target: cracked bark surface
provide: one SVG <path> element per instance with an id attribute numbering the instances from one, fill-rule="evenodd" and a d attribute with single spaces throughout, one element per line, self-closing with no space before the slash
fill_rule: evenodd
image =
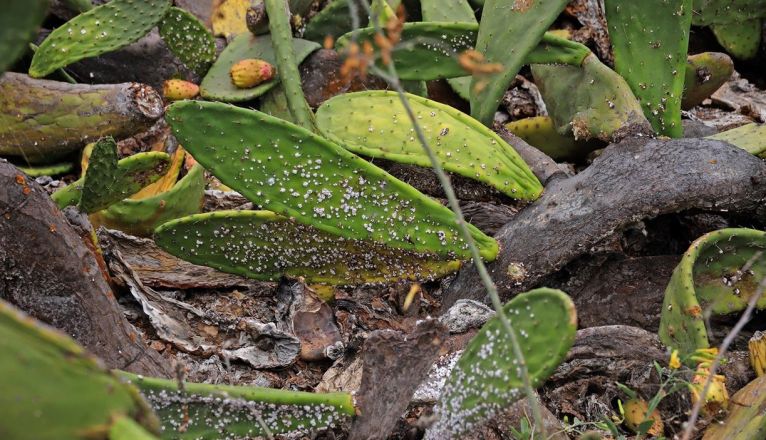
<path id="1" fill-rule="evenodd" d="M 42 188 L 9 163 L 0 159 L 0 298 L 9 301 L 34 317 L 64 332 L 75 339 L 93 354 L 99 357 L 108 367 L 123 369 L 141 374 L 168 377 L 169 370 L 165 362 L 156 351 L 143 345 L 141 338 L 127 321 L 120 310 L 104 273 L 95 255 Z"/>
<path id="2" fill-rule="evenodd" d="M 669 140 L 633 138 L 608 146 L 589 168 L 571 178 L 553 180 L 546 188 L 544 195 L 501 228 L 496 235 L 501 251 L 496 261 L 487 266 L 500 294 L 506 299 L 534 286 L 546 275 L 556 271 L 572 260 L 585 254 L 600 241 L 630 224 L 662 214 L 694 209 L 706 211 L 734 211 L 751 215 L 754 220 L 766 220 L 766 162 L 728 143 L 704 139 L 679 139 Z M 443 307 L 448 308 L 460 297 L 489 302 L 473 265 L 466 265 L 451 284 L 445 289 Z"/>

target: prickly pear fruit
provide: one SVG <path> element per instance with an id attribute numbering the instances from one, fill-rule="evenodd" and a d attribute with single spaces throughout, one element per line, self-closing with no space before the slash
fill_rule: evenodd
<path id="1" fill-rule="evenodd" d="M 514 134 L 552 158 L 556 160 L 575 160 L 580 159 L 603 144 L 599 142 L 579 140 L 575 140 L 571 134 L 563 135 L 557 131 L 553 119 L 548 116 L 537 116 L 513 121 L 506 124 L 506 128 Z"/>
<path id="2" fill-rule="evenodd" d="M 766 405 L 766 377 L 761 376 L 747 384 L 731 397 L 731 401 L 737 403 L 730 406 L 728 416 L 720 423 L 709 423 L 702 440 L 728 440 L 732 439 L 743 440 L 757 440 L 766 438 L 766 415 L 763 410 Z"/>
<path id="3" fill-rule="evenodd" d="M 470 342 L 450 374 L 436 408 L 439 419 L 428 431 L 427 438 L 434 439 L 460 438 L 461 434 L 469 431 L 525 395 L 518 367 L 520 360 L 515 358 L 508 335 L 499 318 L 495 316 L 488 321 Z M 517 335 L 533 388 L 542 384 L 563 360 L 574 342 L 577 324 L 574 304 L 565 293 L 555 289 L 540 288 L 518 295 L 503 307 Z"/>
<path id="4" fill-rule="evenodd" d="M 687 110 L 701 103 L 710 96 L 730 78 L 734 70 L 733 62 L 729 56 L 725 54 L 716 52 L 705 52 L 694 55 L 687 56 L 686 72 L 684 83 L 684 92 L 682 102 L 682 109 Z"/>
<path id="5" fill-rule="evenodd" d="M 101 85 L 71 84 L 54 81 L 32 79 L 26 75 L 7 72 L 0 77 L 0 155 L 19 156 L 34 164 L 47 163 L 61 158 L 104 136 L 128 137 L 150 128 L 163 114 L 162 98 L 153 88 L 142 84 L 132 83 Z"/>
<path id="6" fill-rule="evenodd" d="M 3 391 L 0 397 L 0 411 L 3 415 L 1 425 L 4 439 L 72 440 L 87 438 L 106 438 L 115 418 L 126 417 L 136 421 L 151 432 L 159 433 L 159 422 L 134 386 L 124 383 L 103 367 L 98 360 L 89 355 L 73 339 L 38 322 L 0 299 L 0 349 L 4 355 L 0 357 L 0 387 Z"/>
<path id="7" fill-rule="evenodd" d="M 170 0 L 113 0 L 77 16 L 55 30 L 44 40 L 35 53 L 29 71 L 29 75 L 36 78 L 43 77 L 58 69 L 85 58 L 97 56 L 130 44 L 141 38 L 160 22 L 170 7 Z"/>
<path id="8" fill-rule="evenodd" d="M 273 65 L 276 61 L 276 56 L 272 46 L 271 36 L 266 35 L 255 37 L 247 32 L 235 38 L 219 56 L 202 81 L 200 87 L 201 96 L 206 99 L 230 102 L 241 102 L 251 100 L 262 95 L 275 86 L 280 79 L 280 74 L 276 74 L 272 79 L 254 87 L 245 89 L 239 88 L 232 83 L 231 68 L 242 59 L 257 59 L 265 61 Z M 316 43 L 296 38 L 292 38 L 297 62 L 301 61 L 320 46 Z"/>
<path id="9" fill-rule="evenodd" d="M 710 347 L 702 310 L 709 310 L 714 314 L 723 315 L 745 310 L 749 296 L 754 294 L 759 281 L 766 276 L 766 258 L 754 258 L 757 253 L 766 251 L 766 232 L 742 228 L 731 228 L 718 230 L 704 235 L 693 242 L 674 271 L 665 293 L 659 331 L 660 340 L 666 345 L 679 351 L 682 357 L 689 356 L 699 349 Z M 760 309 L 766 307 L 766 297 L 759 299 L 757 305 Z M 750 264 L 749 269 L 743 267 Z"/>
<path id="10" fill-rule="evenodd" d="M 215 41 L 212 35 L 203 24 L 192 14 L 182 9 L 172 6 L 159 24 L 159 31 L 163 40 L 174 54 L 190 69 L 200 76 L 204 75 L 214 60 L 216 55 Z"/>
<path id="11" fill-rule="evenodd" d="M 199 86 L 191 82 L 178 79 L 171 79 L 165 81 L 163 84 L 163 96 L 166 101 L 173 101 L 189 99 L 193 99 L 199 95 Z"/>
<path id="12" fill-rule="evenodd" d="M 630 399 L 623 404 L 623 408 L 625 412 L 625 425 L 633 432 L 639 434 L 647 434 L 654 437 L 658 437 L 662 435 L 664 431 L 664 427 L 660 413 L 656 408 L 649 415 L 649 407 L 646 401 L 638 397 Z M 644 424 L 651 420 L 653 422 L 651 427 L 643 432 L 640 432 Z"/>
<path id="13" fill-rule="evenodd" d="M 514 198 L 535 200 L 542 193 L 543 187 L 516 151 L 495 133 L 467 115 L 453 108 L 428 99 L 412 95 L 406 96 L 431 147 L 440 160 L 444 169 L 483 182 Z M 430 167 L 431 163 L 419 142 L 412 134 L 412 122 L 403 116 L 406 112 L 397 93 L 388 91 L 369 91 L 338 95 L 325 102 L 317 111 L 317 125 L 324 136 L 355 153 L 375 158 L 379 157 L 394 161 Z"/>
<path id="14" fill-rule="evenodd" d="M 751 123 L 732 129 L 709 136 L 706 138 L 724 141 L 743 149 L 754 155 L 763 157 L 766 156 L 766 129 L 766 124 Z"/>
<path id="15" fill-rule="evenodd" d="M 274 67 L 269 63 L 265 61 L 257 59 L 246 59 L 238 62 L 233 65 L 230 70 L 230 74 L 232 82 L 236 87 L 245 89 L 254 87 L 264 82 L 272 79 L 276 73 Z"/>
<path id="16" fill-rule="evenodd" d="M 471 115 L 485 125 L 491 126 L 496 111 L 503 95 L 523 65 L 527 56 L 539 43 L 550 26 L 567 4 L 568 0 L 544 0 L 516 2 L 511 7 L 506 0 L 485 0 L 476 43 L 476 50 L 484 55 L 485 60 L 489 63 L 502 63 L 502 71 L 487 78 L 474 76 L 472 83 L 471 108 Z"/>
<path id="17" fill-rule="evenodd" d="M 691 401 L 694 406 L 704 398 L 702 405 L 702 413 L 709 417 L 716 417 L 727 410 L 729 402 L 729 397 L 725 382 L 725 376 L 718 374 L 714 376 L 708 389 L 707 394 L 703 396 L 704 387 L 711 373 L 709 363 L 700 363 L 696 370 L 689 386 L 691 394 Z"/>
<path id="18" fill-rule="evenodd" d="M 288 219 L 268 211 L 219 211 L 181 218 L 161 225 L 155 232 L 154 238 L 159 246 L 184 260 L 260 280 L 278 280 L 281 276 L 304 277 L 306 282 L 336 285 L 354 285 L 405 280 L 420 281 L 438 278 L 460 269 L 459 261 L 446 261 L 433 255 L 400 250 L 364 240 L 346 239 Z"/>
<path id="19" fill-rule="evenodd" d="M 185 382 L 181 391 L 176 381 L 158 378 L 144 377 L 125 372 L 115 372 L 124 380 L 137 387 L 159 415 L 163 429 L 163 438 L 217 440 L 223 438 L 262 438 L 282 434 L 292 434 L 303 433 L 337 425 L 355 414 L 352 396 L 347 393 L 313 393 L 248 386 L 216 385 Z"/>
<path id="20" fill-rule="evenodd" d="M 295 125 L 261 113 L 220 103 L 183 101 L 172 104 L 167 111 L 167 118 L 177 139 L 195 159 L 224 183 L 262 207 L 330 233 L 353 239 L 370 240 L 398 248 L 466 259 L 469 254 L 457 228 L 455 215 L 448 209 L 380 169 L 331 142 Z M 483 257 L 492 260 L 498 253 L 497 243 L 469 224 Z"/>
<path id="21" fill-rule="evenodd" d="M 532 64 L 532 71 L 535 81 L 538 86 L 559 134 L 566 136 L 571 134 L 577 140 L 599 139 L 606 142 L 612 142 L 629 135 L 651 133 L 651 128 L 643 113 L 640 105 L 623 79 L 612 70 L 601 63 L 595 55 L 590 54 L 580 66 Z"/>
<path id="22" fill-rule="evenodd" d="M 150 236 L 156 227 L 168 221 L 200 212 L 203 204 L 205 184 L 204 171 L 200 165 L 194 165 L 189 172 L 167 191 L 141 199 L 126 199 L 113 204 L 107 208 L 90 215 L 90 221 L 95 228 L 102 226 L 123 231 L 130 234 L 140 236 Z"/>
<path id="23" fill-rule="evenodd" d="M 692 0 L 665 1 L 637 2 L 630 0 L 610 0 L 605 3 L 607 21 L 615 59 L 615 70 L 624 78 L 639 101 L 646 117 L 656 132 L 671 137 L 681 137 L 683 133 L 681 122 L 681 100 L 683 91 L 685 66 L 692 15 Z"/>
<path id="24" fill-rule="evenodd" d="M 249 7 L 246 13 L 246 24 L 249 31 L 254 35 L 261 35 L 269 32 L 268 24 L 268 18 L 265 7 L 262 1 L 254 4 Z"/>
<path id="25" fill-rule="evenodd" d="M 460 61 L 460 54 L 472 49 L 479 29 L 478 25 L 471 23 L 416 22 L 403 24 L 400 44 L 396 45 L 391 54 L 400 78 L 407 80 L 431 80 L 445 78 L 464 77 L 468 73 Z M 586 46 L 545 33 L 542 38 L 524 59 L 523 64 L 543 63 L 569 64 L 579 66 L 590 51 Z M 341 36 L 337 42 L 337 47 L 342 48 L 347 47 L 354 38 L 360 43 L 367 41 L 374 44 L 375 28 L 365 28 Z M 380 52 L 376 47 L 375 58 L 380 58 Z M 426 58 L 429 63 L 423 63 Z"/>
<path id="26" fill-rule="evenodd" d="M 756 331 L 755 333 L 748 342 L 748 348 L 751 365 L 757 376 L 763 376 L 766 371 L 766 333 L 761 331 Z"/>
<path id="27" fill-rule="evenodd" d="M 48 0 L 9 0 L 3 3 L 3 13 L 0 17 L 0 75 L 10 66 L 28 49 L 27 45 L 34 37 L 38 28 L 45 17 L 48 6 Z"/>

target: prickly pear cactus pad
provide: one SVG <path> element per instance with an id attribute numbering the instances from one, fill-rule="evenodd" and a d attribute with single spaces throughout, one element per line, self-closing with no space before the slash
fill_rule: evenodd
<path id="1" fill-rule="evenodd" d="M 159 422 L 134 387 L 123 383 L 103 368 L 96 359 L 88 355 L 75 341 L 27 316 L 0 299 L 0 348 L 3 354 L 0 358 L 0 411 L 2 415 L 0 430 L 4 439 L 65 440 L 81 440 L 86 433 L 89 438 L 106 438 L 113 420 L 121 416 L 132 418 L 153 432 L 158 432 Z"/>
<path id="2" fill-rule="evenodd" d="M 429 430 L 427 438 L 432 439 L 458 438 L 524 396 L 523 382 L 518 372 L 518 360 L 514 357 L 509 338 L 499 318 L 495 316 L 486 323 L 468 345 L 447 380 L 436 408 L 439 419 Z M 533 388 L 543 383 L 563 360 L 574 342 L 576 331 L 576 311 L 571 299 L 563 292 L 554 289 L 540 288 L 518 295 L 504 306 L 504 310 L 517 333 Z"/>
<path id="3" fill-rule="evenodd" d="M 133 235 L 142 236 L 150 236 L 156 227 L 168 221 L 201 212 L 204 197 L 205 181 L 203 167 L 196 165 L 171 188 L 167 191 L 148 197 L 140 199 L 126 199 L 113 204 L 103 210 L 93 213 L 90 217 L 90 221 L 95 228 L 102 226 L 123 231 Z"/>
<path id="4" fill-rule="evenodd" d="M 162 423 L 162 439 L 191 440 L 210 440 L 270 437 L 277 434 L 301 433 L 334 426 L 355 413 L 351 395 L 346 393 L 311 393 L 247 386 L 214 385 L 199 383 L 184 383 L 184 391 L 179 391 L 177 383 L 166 379 L 143 377 L 124 372 L 117 372 L 123 379 L 135 384 L 159 416 Z"/>
<path id="5" fill-rule="evenodd" d="M 537 116 L 535 117 L 525 118 L 507 123 L 506 128 L 514 134 L 552 158 L 556 160 L 577 160 L 582 158 L 592 151 L 604 145 L 597 141 L 593 142 L 575 140 L 571 134 L 563 135 L 557 131 L 553 120 L 548 116 Z"/>
<path id="6" fill-rule="evenodd" d="M 491 126 L 496 111 L 503 95 L 521 68 L 527 55 L 536 47 L 545 33 L 567 4 L 568 0 L 545 0 L 527 1 L 515 0 L 511 3 L 507 0 L 488 0 L 484 3 L 476 45 L 476 50 L 482 54 L 487 62 L 501 64 L 503 70 L 486 78 L 474 76 L 472 83 L 471 115 L 485 125 Z"/>
<path id="7" fill-rule="evenodd" d="M 752 154 L 757 155 L 762 157 L 766 156 L 766 124 L 751 123 L 732 129 L 721 132 L 706 138 L 724 141 L 743 149 Z"/>
<path id="8" fill-rule="evenodd" d="M 732 228 L 715 231 L 704 235 L 693 242 L 674 271 L 665 293 L 659 332 L 660 339 L 666 345 L 678 350 L 681 355 L 688 355 L 701 348 L 709 348 L 704 318 L 707 311 L 720 315 L 734 313 L 745 309 L 750 296 L 755 293 L 758 284 L 766 275 L 766 233 L 752 229 Z M 760 309 L 766 307 L 766 297 L 759 299 L 757 305 Z"/>
<path id="9" fill-rule="evenodd" d="M 0 75 L 28 49 L 27 43 L 34 38 L 38 27 L 45 17 L 48 6 L 48 0 L 8 0 L 3 3 L 3 12 L 0 16 Z"/>
<path id="10" fill-rule="evenodd" d="M 158 180 L 166 171 L 170 162 L 170 158 L 166 153 L 158 152 L 144 152 L 128 157 L 117 162 L 117 179 L 109 188 L 105 187 L 100 188 L 97 186 L 94 190 L 101 193 L 100 197 L 108 198 L 113 203 L 139 191 L 145 186 Z M 81 199 L 84 182 L 84 177 L 51 194 L 52 198 L 60 208 L 78 204 Z"/>
<path id="11" fill-rule="evenodd" d="M 606 0 L 605 4 L 607 21 L 615 59 L 615 70 L 625 79 L 640 102 L 645 115 L 657 133 L 672 137 L 681 137 L 683 133 L 681 122 L 681 105 L 690 28 L 692 17 L 692 0 L 657 0 L 638 2 L 631 0 Z"/>
<path id="12" fill-rule="evenodd" d="M 83 177 L 81 195 L 79 202 L 79 207 L 83 212 L 90 213 L 98 211 L 137 192 L 144 187 L 156 181 L 167 172 L 170 162 L 169 156 L 164 153 L 145 153 L 137 158 L 119 164 L 117 158 L 116 144 L 110 136 L 100 140 L 96 143 L 90 157 L 88 169 Z"/>
<path id="13" fill-rule="evenodd" d="M 167 119 L 179 141 L 194 158 L 223 182 L 261 207 L 292 218 L 326 232 L 353 239 L 374 241 L 398 248 L 466 259 L 469 253 L 457 227 L 455 214 L 448 209 L 380 169 L 331 142 L 295 125 L 256 111 L 248 110 L 225 104 L 194 101 L 173 103 L 167 110 Z M 483 258 L 493 261 L 498 251 L 497 242 L 469 224 Z"/>
<path id="14" fill-rule="evenodd" d="M 682 109 L 688 110 L 695 106 L 700 104 L 722 86 L 731 76 L 734 70 L 734 66 L 731 58 L 727 55 L 723 53 L 713 52 L 706 52 L 688 56 L 685 70 L 684 91 L 682 101 Z"/>
<path id="15" fill-rule="evenodd" d="M 464 22 L 478 24 L 473 9 L 466 0 L 421 0 L 421 12 L 423 17 L 423 21 L 440 22 Z M 450 85 L 455 92 L 464 99 L 470 100 L 470 87 L 472 79 L 470 75 L 459 78 L 451 78 L 447 80 Z"/>
<path id="16" fill-rule="evenodd" d="M 766 17 L 766 4 L 761 0 L 693 0 L 693 13 L 692 17 L 694 25 L 708 25 L 716 23 L 726 23 L 730 24 L 739 23 L 753 18 Z"/>
<path id="17" fill-rule="evenodd" d="M 307 24 L 303 37 L 308 40 L 314 41 L 320 43 L 328 36 L 335 38 L 353 29 L 351 11 L 348 4 L 348 0 L 331 0 L 328 5 L 316 14 Z M 363 12 L 361 6 L 357 10 L 357 17 L 361 26 L 366 26 L 369 21 L 369 17 Z"/>
<path id="18" fill-rule="evenodd" d="M 469 73 L 459 64 L 458 55 L 465 50 L 473 49 L 479 27 L 472 23 L 417 22 L 413 23 L 405 23 L 402 30 L 401 41 L 393 50 L 391 55 L 400 78 L 406 80 L 432 80 L 436 79 L 462 77 Z M 550 33 L 546 33 L 534 48 L 524 59 L 524 64 L 537 63 L 554 63 L 579 65 L 590 52 L 588 48 L 581 44 L 557 37 Z M 356 32 L 357 41 L 374 43 L 375 28 L 364 28 Z M 348 33 L 338 38 L 337 47 L 341 49 L 347 46 L 352 40 L 353 33 Z"/>
<path id="19" fill-rule="evenodd" d="M 223 271 L 262 280 L 277 280 L 284 275 L 294 278 L 301 276 L 308 282 L 336 285 L 356 285 L 380 282 L 390 282 L 406 279 L 415 281 L 432 279 L 456 271 L 460 266 L 459 261 L 446 261 L 433 255 L 395 249 L 377 243 L 343 238 L 285 218 L 269 211 L 221 211 L 190 216 L 166 223 L 159 227 L 154 236 L 156 243 L 165 250 L 187 261 L 216 268 Z"/>
<path id="20" fill-rule="evenodd" d="M 469 116 L 449 106 L 421 97 L 407 94 L 407 98 L 429 143 L 441 161 L 444 169 L 485 183 L 514 198 L 534 200 L 542 193 L 543 187 L 516 151 L 491 130 Z M 386 91 L 370 91 L 338 95 L 325 102 L 317 111 L 317 125 L 324 136 L 355 153 L 375 158 L 379 157 L 394 161 L 430 167 L 430 161 L 414 134 L 411 121 L 406 116 L 406 111 L 396 92 Z"/>
<path id="21" fill-rule="evenodd" d="M 170 7 L 170 0 L 113 0 L 76 17 L 53 31 L 43 42 L 34 55 L 29 71 L 29 75 L 37 78 L 46 76 L 55 70 L 82 59 L 96 56 L 120 48 L 136 41 L 145 35 L 163 18 Z"/>
<path id="22" fill-rule="evenodd" d="M 237 36 L 219 56 L 202 81 L 200 90 L 201 96 L 207 99 L 229 102 L 240 102 L 250 100 L 262 95 L 275 86 L 280 79 L 278 71 L 276 78 L 249 89 L 239 89 L 231 81 L 230 71 L 232 66 L 243 59 L 262 59 L 272 64 L 276 64 L 276 56 L 272 46 L 271 37 L 266 35 L 256 37 L 248 32 Z M 320 47 L 317 43 L 305 40 L 294 38 L 293 42 L 295 55 L 298 64 L 312 52 Z"/>
<path id="23" fill-rule="evenodd" d="M 741 59 L 750 59 L 756 56 L 760 47 L 762 38 L 762 19 L 753 19 L 741 22 L 733 23 L 711 24 L 710 28 L 713 32 L 718 42 L 730 53 L 735 57 Z"/>
<path id="24" fill-rule="evenodd" d="M 596 138 L 607 142 L 611 142 L 630 134 L 651 133 L 651 126 L 644 116 L 640 105 L 625 82 L 621 77 L 598 60 L 596 56 L 591 54 L 586 58 L 581 67 L 561 65 L 532 64 L 532 73 L 559 133 L 563 135 L 573 134 L 575 140 L 584 140 Z"/>
<path id="25" fill-rule="evenodd" d="M 171 50 L 185 65 L 199 75 L 204 75 L 215 59 L 216 51 L 214 38 L 204 25 L 192 14 L 182 9 L 172 6 L 159 24 L 160 35 Z"/>

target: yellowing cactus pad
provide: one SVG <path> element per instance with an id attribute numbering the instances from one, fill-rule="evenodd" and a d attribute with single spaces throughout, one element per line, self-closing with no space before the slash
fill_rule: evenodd
<path id="1" fill-rule="evenodd" d="M 543 187 L 516 151 L 491 130 L 469 116 L 453 108 L 428 99 L 408 94 L 407 98 L 430 145 L 440 160 L 444 169 L 485 183 L 514 198 L 534 200 L 542 193 Z M 321 132 L 329 139 L 358 154 L 428 167 L 432 165 L 415 134 L 412 124 L 396 92 L 372 91 L 339 95 L 325 102 L 317 111 L 317 124 Z"/>

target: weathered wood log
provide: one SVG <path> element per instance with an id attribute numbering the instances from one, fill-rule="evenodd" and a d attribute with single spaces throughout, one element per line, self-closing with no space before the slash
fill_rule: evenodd
<path id="1" fill-rule="evenodd" d="M 51 161 L 80 149 L 87 143 L 109 135 L 119 139 L 147 130 L 164 114 L 161 96 L 151 87 L 136 83 L 128 83 L 105 85 L 85 85 L 33 79 L 26 75 L 9 72 L 0 77 L 0 155 L 18 156 L 32 163 Z"/>
<path id="2" fill-rule="evenodd" d="M 157 376 L 168 376 L 169 370 L 158 353 L 144 345 L 135 331 L 126 320 L 118 306 L 103 269 L 99 264 L 92 243 L 88 246 L 42 188 L 9 163 L 0 158 L 0 298 L 10 302 L 36 318 L 65 332 L 105 362 L 108 367 Z"/>
<path id="3" fill-rule="evenodd" d="M 516 216 L 495 235 L 501 250 L 496 261 L 488 265 L 488 269 L 502 296 L 506 298 L 531 288 L 546 275 L 552 273 L 574 259 L 585 254 L 600 241 L 632 223 L 662 214 L 694 209 L 709 211 L 734 211 L 750 214 L 755 221 L 766 219 L 766 162 L 728 143 L 704 139 L 684 139 L 666 140 L 633 138 L 611 145 L 586 170 L 569 179 L 555 179 L 547 186 L 543 196 Z M 473 265 L 466 265 L 444 292 L 444 308 L 461 298 L 488 300 L 477 273 Z"/>

